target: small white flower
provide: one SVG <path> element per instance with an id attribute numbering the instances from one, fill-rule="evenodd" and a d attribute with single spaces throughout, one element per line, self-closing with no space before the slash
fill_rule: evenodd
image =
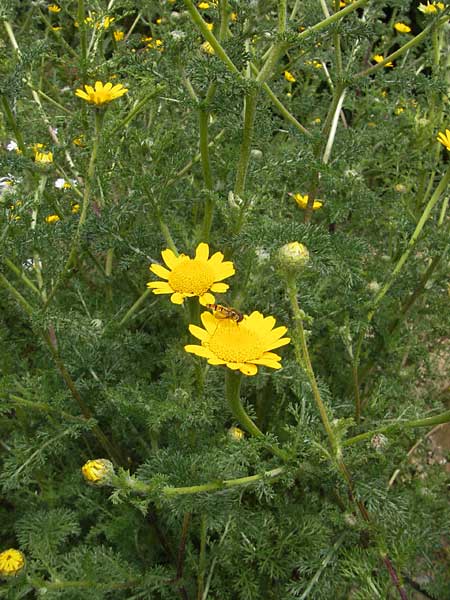
<path id="1" fill-rule="evenodd" d="M 64 186 L 66 182 L 64 178 L 59 178 L 55 181 L 54 186 L 58 189 L 63 189 Z"/>
<path id="2" fill-rule="evenodd" d="M 18 145 L 16 141 L 12 140 L 11 139 L 7 145 L 6 144 L 6 149 L 9 151 L 15 151 L 18 149 Z"/>

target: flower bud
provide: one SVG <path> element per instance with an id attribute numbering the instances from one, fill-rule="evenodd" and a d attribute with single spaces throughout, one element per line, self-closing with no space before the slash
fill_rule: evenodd
<path id="1" fill-rule="evenodd" d="M 235 441 L 239 441 L 244 438 L 245 434 L 243 430 L 236 426 L 233 426 L 229 428 L 228 433 L 229 437 Z"/>
<path id="2" fill-rule="evenodd" d="M 0 553 L 0 576 L 8 577 L 17 575 L 25 566 L 25 556 L 21 551 L 11 548 Z"/>
<path id="3" fill-rule="evenodd" d="M 281 268 L 287 271 L 299 271 L 303 269 L 309 261 L 309 253 L 306 246 L 298 242 L 290 242 L 281 247 L 278 253 L 278 260 Z"/>
<path id="4" fill-rule="evenodd" d="M 87 482 L 89 484 L 97 486 L 103 486 L 110 485 L 112 478 L 114 475 L 114 465 L 107 459 L 100 458 L 88 461 L 83 466 L 81 470 L 84 478 Z"/>

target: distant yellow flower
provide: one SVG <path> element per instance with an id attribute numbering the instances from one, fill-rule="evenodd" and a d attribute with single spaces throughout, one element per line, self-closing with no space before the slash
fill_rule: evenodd
<path id="1" fill-rule="evenodd" d="M 204 52 L 208 54 L 213 55 L 215 54 L 215 51 L 212 45 L 208 41 L 204 41 L 200 47 L 200 49 Z"/>
<path id="2" fill-rule="evenodd" d="M 71 207 L 71 212 L 74 214 L 78 213 L 80 209 L 80 204 L 78 203 L 73 203 Z"/>
<path id="3" fill-rule="evenodd" d="M 166 281 L 154 281 L 147 283 L 147 287 L 151 288 L 155 294 L 171 294 L 171 301 L 175 304 L 182 304 L 185 298 L 198 296 L 200 304 L 204 306 L 209 303 L 215 303 L 215 296 L 210 292 L 223 293 L 228 290 L 229 286 L 221 281 L 235 274 L 234 264 L 230 261 L 223 261 L 224 255 L 218 251 L 209 258 L 209 245 L 202 242 L 197 246 L 195 258 L 191 258 L 183 254 L 177 256 L 169 249 L 163 250 L 161 254 L 168 269 L 158 264 L 153 264 L 149 267 L 152 272 Z"/>
<path id="4" fill-rule="evenodd" d="M 299 207 L 303 209 L 306 209 L 308 202 L 308 194 L 302 195 L 299 193 L 293 194 L 295 195 L 290 194 L 294 199 Z M 319 199 L 315 199 L 313 203 L 313 210 L 317 210 L 321 208 L 323 206 L 323 202 Z"/>
<path id="5" fill-rule="evenodd" d="M 408 25 L 401 22 L 398 22 L 394 24 L 394 29 L 400 33 L 407 33 L 411 32 L 411 28 Z"/>
<path id="6" fill-rule="evenodd" d="M 54 214 L 45 217 L 45 222 L 51 224 L 60 221 L 60 217 L 58 215 Z"/>
<path id="7" fill-rule="evenodd" d="M 442 2 L 434 2 L 434 1 L 430 3 L 429 0 L 427 0 L 427 4 L 426 5 L 421 3 L 419 4 L 418 9 L 420 11 L 425 14 L 431 14 L 435 13 L 439 10 L 444 10 L 445 6 Z"/>
<path id="8" fill-rule="evenodd" d="M 231 21 L 233 22 L 237 22 L 238 18 L 238 14 L 236 12 L 232 12 L 230 16 Z"/>
<path id="9" fill-rule="evenodd" d="M 44 164 L 53 162 L 53 153 L 50 151 L 43 151 L 44 145 L 39 143 L 38 143 L 33 146 L 34 155 L 34 159 L 36 163 Z"/>
<path id="10" fill-rule="evenodd" d="M 54 31 L 58 31 L 62 30 L 62 27 L 60 26 L 51 26 L 51 29 Z"/>
<path id="11" fill-rule="evenodd" d="M 283 74 L 284 74 L 284 78 L 289 82 L 291 83 L 296 82 L 296 78 L 287 70 L 285 70 Z"/>
<path id="12" fill-rule="evenodd" d="M 319 69 L 323 68 L 323 66 L 321 62 L 317 60 L 313 59 L 315 60 L 306 60 L 305 63 L 306 65 L 311 66 L 317 69 Z"/>
<path id="13" fill-rule="evenodd" d="M 78 146 L 80 147 L 84 147 L 84 136 L 83 134 L 73 139 L 73 144 Z"/>
<path id="14" fill-rule="evenodd" d="M 321 122 L 321 118 L 319 117 L 317 117 L 313 119 L 313 123 L 316 124 L 320 124 Z"/>
<path id="15" fill-rule="evenodd" d="M 382 55 L 377 54 L 372 57 L 373 59 L 376 63 L 380 63 L 385 60 L 384 56 Z M 393 63 L 390 61 L 389 61 L 383 66 L 386 67 L 394 67 Z"/>
<path id="16" fill-rule="evenodd" d="M 212 31 L 214 28 L 214 23 L 206 23 L 206 26 L 209 31 Z"/>
<path id="17" fill-rule="evenodd" d="M 197 5 L 199 9 L 205 10 L 209 8 L 210 6 L 211 5 L 207 2 L 202 1 Z"/>
<path id="18" fill-rule="evenodd" d="M 84 478 L 89 484 L 100 486 L 109 484 L 114 473 L 114 467 L 112 462 L 107 459 L 99 458 L 101 459 L 88 460 L 83 466 L 81 470 Z"/>
<path id="19" fill-rule="evenodd" d="M 60 6 L 59 6 L 56 4 L 51 4 L 47 7 L 49 12 L 54 13 L 59 13 L 61 10 Z"/>
<path id="20" fill-rule="evenodd" d="M 115 41 L 118 42 L 122 41 L 124 38 L 124 32 L 119 30 L 115 30 L 114 32 L 113 30 L 113 36 Z"/>
<path id="21" fill-rule="evenodd" d="M 144 43 L 145 43 L 147 48 L 152 49 L 157 49 L 161 51 L 163 50 L 163 41 L 160 39 L 156 39 L 154 40 L 152 36 L 145 36 L 141 38 Z"/>
<path id="22" fill-rule="evenodd" d="M 109 29 L 110 25 L 115 21 L 115 17 L 105 16 L 103 19 L 95 24 L 96 29 L 103 29 L 105 30 Z"/>
<path id="23" fill-rule="evenodd" d="M 397 115 L 399 115 L 406 110 L 405 109 L 403 106 L 399 106 L 395 108 L 394 113 Z"/>
<path id="24" fill-rule="evenodd" d="M 17 574 L 24 568 L 25 564 L 25 556 L 21 551 L 11 548 L 0 553 L 0 576 L 13 576 Z"/>
<path id="25" fill-rule="evenodd" d="M 233 371 L 240 370 L 243 374 L 251 376 L 256 374 L 258 365 L 277 369 L 281 367 L 281 357 L 270 351 L 290 343 L 290 339 L 281 337 L 286 333 L 287 328 L 283 326 L 274 329 L 275 318 L 271 316 L 265 318 L 259 311 L 254 311 L 249 315 L 245 315 L 242 321 L 238 322 L 230 319 L 222 318 L 208 312 L 202 313 L 201 318 L 205 330 L 192 324 L 188 327 L 192 335 L 201 341 L 201 345 L 188 345 L 184 347 L 185 351 L 207 359 L 208 363 L 214 365 L 225 365 Z"/>
<path id="26" fill-rule="evenodd" d="M 75 91 L 75 95 L 90 103 L 97 105 L 97 106 L 105 104 L 124 95 L 129 90 L 121 84 L 113 85 L 110 81 L 104 85 L 101 81 L 96 81 L 94 88 L 89 85 L 84 85 L 85 91 L 78 89 Z"/>
<path id="27" fill-rule="evenodd" d="M 450 130 L 446 128 L 445 133 L 445 134 L 441 132 L 438 133 L 437 140 L 438 141 L 445 146 L 448 151 L 450 151 Z"/>
<path id="28" fill-rule="evenodd" d="M 228 431 L 228 435 L 234 440 L 239 441 L 245 437 L 245 433 L 243 430 L 236 426 L 231 426 Z"/>

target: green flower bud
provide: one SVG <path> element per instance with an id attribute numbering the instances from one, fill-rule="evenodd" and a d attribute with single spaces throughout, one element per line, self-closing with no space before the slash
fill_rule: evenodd
<path id="1" fill-rule="evenodd" d="M 309 253 L 307 247 L 297 241 L 288 243 L 281 247 L 278 253 L 278 260 L 281 268 L 286 271 L 293 272 L 301 271 L 305 267 L 309 261 Z"/>

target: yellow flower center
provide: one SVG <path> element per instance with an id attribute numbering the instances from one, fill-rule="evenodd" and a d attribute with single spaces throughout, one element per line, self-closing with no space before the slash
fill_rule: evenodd
<path id="1" fill-rule="evenodd" d="M 264 340 L 259 336 L 257 332 L 248 328 L 245 322 L 237 323 L 229 319 L 218 320 L 218 325 L 216 331 L 211 335 L 208 346 L 211 351 L 219 358 L 227 362 L 241 363 L 250 362 L 255 359 L 261 358 L 265 350 Z"/>
<path id="2" fill-rule="evenodd" d="M 193 260 L 186 256 L 186 259 L 180 263 L 172 270 L 168 279 L 169 284 L 174 291 L 186 294 L 200 296 L 207 292 L 214 282 L 215 278 L 215 274 L 206 261 L 201 261 L 197 259 Z"/>

